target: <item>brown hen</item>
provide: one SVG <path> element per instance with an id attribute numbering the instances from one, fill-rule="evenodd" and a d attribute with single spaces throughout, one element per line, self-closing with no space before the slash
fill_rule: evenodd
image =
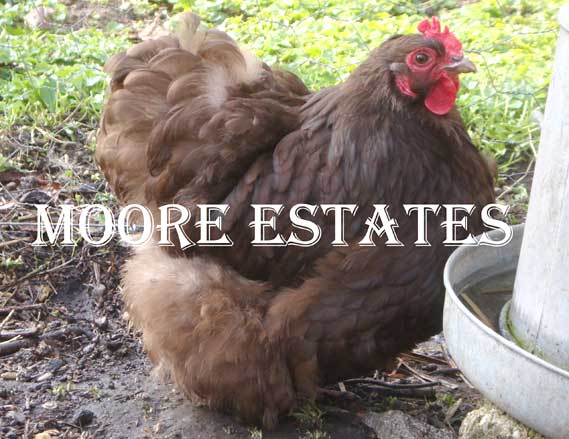
<path id="1" fill-rule="evenodd" d="M 142 330 L 144 345 L 153 361 L 170 374 L 187 395 L 214 408 L 232 411 L 245 421 L 274 426 L 280 414 L 290 411 L 299 394 L 314 396 L 321 385 L 383 367 L 399 353 L 440 330 L 443 299 L 442 269 L 452 249 L 444 246 L 443 213 L 428 216 L 427 233 L 431 247 L 416 247 L 417 218 L 404 212 L 403 203 L 471 203 L 481 206 L 494 201 L 492 179 L 487 164 L 473 145 L 454 105 L 458 86 L 458 73 L 472 71 L 474 66 L 462 55 L 459 41 L 435 21 L 420 23 L 421 34 L 392 37 L 383 44 L 342 84 L 311 94 L 294 74 L 264 65 L 221 31 L 201 29 L 197 15 L 184 14 L 179 35 L 143 42 L 111 58 L 106 67 L 112 77 L 111 92 L 103 117 L 96 158 L 116 195 L 124 203 L 139 203 L 152 209 L 175 202 L 193 210 L 202 203 L 230 205 L 221 229 L 233 239 L 233 248 L 160 248 L 154 243 L 136 250 L 124 269 L 124 296 L 132 321 Z M 284 217 L 292 204 L 357 204 L 357 213 L 345 216 L 345 247 L 334 247 L 333 215 L 316 214 L 315 220 L 322 226 L 322 238 L 315 247 L 256 247 L 251 244 L 252 204 L 285 204 Z M 404 246 L 358 246 L 374 204 L 390 204 L 390 215 L 398 220 L 397 234 Z M 478 209 L 470 219 L 468 232 L 479 234 L 483 228 Z M 293 231 L 289 221 L 278 221 L 276 230 L 286 237 Z M 197 236 L 193 220 L 184 227 L 189 237 Z"/>

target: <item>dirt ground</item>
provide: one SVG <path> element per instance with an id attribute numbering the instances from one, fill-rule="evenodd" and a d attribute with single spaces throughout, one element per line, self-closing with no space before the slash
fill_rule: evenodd
<path id="1" fill-rule="evenodd" d="M 11 305 L 1 309 L 2 317 L 11 316 L 0 332 L 2 339 L 11 338 L 11 343 L 26 342 L 16 352 L 3 355 L 0 388 L 0 432 L 4 438 L 31 437 L 50 430 L 53 437 L 126 438 L 130 437 L 255 438 L 256 429 L 238 424 L 228 417 L 191 406 L 170 384 L 160 382 L 152 373 L 138 340 L 122 317 L 121 304 L 114 277 L 107 279 L 110 289 L 90 282 L 86 271 L 98 262 L 93 261 L 82 268 L 68 268 L 57 285 L 57 294 L 32 309 L 25 309 L 31 301 L 18 302 L 12 298 Z M 463 416 L 477 405 L 480 396 L 465 384 L 445 355 L 443 338 L 436 337 L 431 341 L 421 346 L 412 354 L 401 357 L 399 368 L 390 374 L 370 377 L 364 382 L 344 382 L 345 388 L 361 397 L 355 401 L 330 400 L 315 404 L 306 402 L 275 432 L 261 437 L 302 438 L 374 438 L 374 432 L 363 423 L 361 418 L 369 411 L 403 410 L 421 421 L 455 433 Z M 125 257 L 119 250 L 116 258 Z M 427 387 L 415 388 L 420 383 Z"/>
<path id="2" fill-rule="evenodd" d="M 33 247 L 29 244 L 35 237 L 34 225 L 0 228 L 0 251 L 3 260 L 14 260 L 14 266 L 3 266 L 0 277 L 0 438 L 108 438 L 133 437 L 166 438 L 170 437 L 209 438 L 372 438 L 377 436 L 363 421 L 367 413 L 400 410 L 423 422 L 456 435 L 464 415 L 479 405 L 481 396 L 466 383 L 447 353 L 442 335 L 417 348 L 413 353 L 402 355 L 396 370 L 360 380 L 348 381 L 334 388 L 357 394 L 358 400 L 335 400 L 302 403 L 277 432 L 262 434 L 253 427 L 241 425 L 228 417 L 192 406 L 168 383 L 163 383 L 153 376 L 137 335 L 133 333 L 124 317 L 119 284 L 119 270 L 130 250 L 118 244 L 97 248 L 78 243 L 76 247 Z M 0 222 L 15 221 L 24 223 L 34 217 L 33 202 L 70 203 L 78 192 L 87 202 L 106 190 L 104 185 L 92 187 L 88 182 L 63 190 L 53 175 L 47 176 L 42 166 L 49 166 L 51 162 L 46 160 L 35 170 L 24 173 L 6 172 L 0 175 Z M 66 152 L 77 166 L 93 166 L 90 150 L 70 145 Z M 522 170 L 504 178 L 500 193 L 527 173 Z M 2 149 L 17 148 L 17 144 L 2 142 Z M 522 220 L 525 213 L 521 207 L 515 218 Z"/>
<path id="3" fill-rule="evenodd" d="M 261 432 L 254 427 L 244 426 L 224 415 L 191 406 L 170 384 L 161 382 L 153 375 L 138 338 L 126 321 L 120 295 L 119 270 L 129 251 L 118 243 L 100 248 L 90 247 L 79 241 L 75 247 L 33 247 L 29 244 L 35 239 L 35 202 L 56 205 L 63 203 L 96 202 L 107 196 L 106 183 L 89 178 L 96 171 L 91 150 L 84 146 L 91 142 L 97 126 L 85 126 L 69 137 L 62 133 L 31 138 L 28 130 L 16 127 L 0 136 L 0 153 L 17 162 L 22 159 L 18 171 L 9 170 L 0 174 L 0 266 L 0 438 L 19 438 L 187 438 L 374 438 L 377 434 L 363 421 L 368 413 L 400 410 L 429 425 L 456 435 L 463 417 L 480 403 L 482 397 L 467 384 L 446 351 L 443 336 L 437 336 L 411 353 L 402 355 L 395 370 L 343 383 L 333 388 L 357 394 L 357 399 L 332 399 L 315 403 L 305 400 L 275 433 Z M 532 167 L 522 166 L 517 170 L 501 177 L 497 192 L 515 206 L 512 218 L 513 222 L 523 221 Z M 85 180 L 69 180 L 63 172 L 71 166 Z M 89 12 L 78 9 L 74 20 L 88 22 Z M 19 222 L 18 226 L 5 224 Z"/>

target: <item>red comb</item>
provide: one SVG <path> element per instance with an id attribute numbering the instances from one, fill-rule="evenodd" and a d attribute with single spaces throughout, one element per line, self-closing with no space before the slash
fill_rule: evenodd
<path id="1" fill-rule="evenodd" d="M 437 17 L 432 17 L 432 21 L 426 19 L 420 22 L 417 29 L 426 37 L 429 38 L 436 39 L 442 42 L 448 55 L 457 55 L 462 56 L 462 45 L 461 43 L 452 32 L 450 32 L 447 25 L 442 32 L 441 29 L 441 24 Z"/>

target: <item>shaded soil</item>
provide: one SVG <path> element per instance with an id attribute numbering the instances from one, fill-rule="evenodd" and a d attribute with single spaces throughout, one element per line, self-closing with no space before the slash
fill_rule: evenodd
<path id="1" fill-rule="evenodd" d="M 230 418 L 203 408 L 195 408 L 167 383 L 163 383 L 151 374 L 151 368 L 138 342 L 121 316 L 119 295 L 88 284 L 79 278 L 71 278 L 65 275 L 67 288 L 62 288 L 38 310 L 15 311 L 0 333 L 3 338 L 8 331 L 21 331 L 25 328 L 38 328 L 37 335 L 24 338 L 34 344 L 2 357 L 0 388 L 0 434 L 4 438 L 29 437 L 47 431 L 58 432 L 58 437 L 128 438 L 132 437 L 251 438 L 257 434 L 255 428 L 241 425 Z M 402 357 L 399 368 L 388 376 L 371 377 L 369 382 L 407 384 L 442 380 L 445 384 L 424 388 L 428 392 L 407 396 L 390 395 L 384 388 L 345 382 L 346 388 L 361 397 L 356 401 L 329 400 L 313 404 L 302 404 L 292 417 L 285 419 L 279 430 L 261 436 L 267 438 L 375 438 L 375 433 L 361 421 L 362 416 L 369 411 L 402 410 L 427 423 L 454 432 L 464 415 L 478 404 L 479 395 L 462 382 L 456 371 L 450 370 L 439 336 L 418 348 L 415 355 Z M 60 331 L 59 336 L 39 338 Z"/>
<path id="2" fill-rule="evenodd" d="M 51 431 L 67 438 L 169 437 L 216 438 L 220 437 L 255 438 L 261 433 L 251 427 L 240 425 L 228 417 L 192 406 L 167 383 L 161 383 L 151 375 L 151 367 L 142 350 L 137 334 L 133 334 L 124 317 L 119 286 L 119 271 L 129 251 L 117 243 L 99 248 L 88 246 L 79 240 L 76 247 L 34 247 L 30 245 L 35 237 L 35 210 L 31 202 L 75 203 L 78 194 L 85 203 L 95 202 L 106 193 L 105 184 L 65 177 L 57 162 L 46 156 L 30 169 L 0 173 L 0 245 L 0 434 L 2 438 L 31 438 L 40 432 Z M 358 382 L 348 381 L 334 390 L 345 389 L 359 397 L 356 401 L 331 399 L 316 403 L 304 402 L 276 433 L 264 433 L 263 437 L 298 438 L 374 438 L 376 433 L 361 422 L 365 413 L 399 409 L 425 423 L 456 434 L 464 415 L 478 405 L 481 396 L 466 384 L 445 351 L 444 340 L 440 336 L 420 346 L 414 353 L 402 355 L 396 369 Z M 88 149 L 78 143 L 72 147 L 56 146 L 60 152 L 66 154 L 78 177 L 95 171 Z M 1 144 L 2 149 L 16 151 L 18 144 L 5 141 Z M 113 199 L 105 199 L 106 204 L 113 206 Z M 415 389 L 417 383 L 428 387 Z M 393 383 L 403 389 L 392 389 Z"/>

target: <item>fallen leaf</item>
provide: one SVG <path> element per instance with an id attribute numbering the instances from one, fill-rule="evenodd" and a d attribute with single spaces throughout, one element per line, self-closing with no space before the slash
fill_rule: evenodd
<path id="1" fill-rule="evenodd" d="M 41 303 L 44 303 L 50 296 L 52 292 L 52 288 L 48 285 L 43 285 L 40 290 L 37 297 L 37 301 Z"/>

